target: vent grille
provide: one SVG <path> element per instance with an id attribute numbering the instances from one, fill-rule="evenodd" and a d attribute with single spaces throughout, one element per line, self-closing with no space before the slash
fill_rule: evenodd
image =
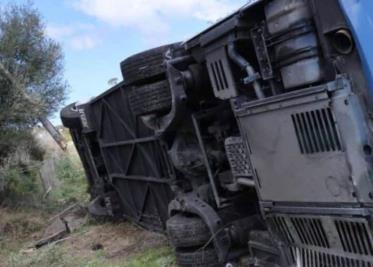
<path id="1" fill-rule="evenodd" d="M 373 263 L 371 260 L 355 259 L 352 258 L 339 256 L 328 253 L 317 251 L 311 249 L 301 248 L 294 248 L 296 256 L 296 266 L 303 267 L 337 267 L 335 266 L 342 267 L 373 267 Z"/>
<path id="2" fill-rule="evenodd" d="M 325 248 L 330 248 L 329 242 L 322 223 L 321 219 L 317 218 L 301 217 L 287 217 L 278 215 L 270 217 L 273 225 L 275 226 L 275 230 L 281 235 L 281 237 L 289 243 L 295 243 L 295 240 L 299 240 L 303 244 L 309 246 L 315 246 Z"/>
<path id="3" fill-rule="evenodd" d="M 217 91 L 225 90 L 229 88 L 227 77 L 223 66 L 222 60 L 218 59 L 220 60 L 218 60 L 211 62 L 210 61 L 210 66 L 213 82 Z"/>
<path id="4" fill-rule="evenodd" d="M 342 149 L 338 131 L 336 123 L 331 109 L 329 107 L 324 109 L 314 110 L 306 112 L 293 114 L 292 119 L 299 145 L 301 153 L 304 154 L 310 154 L 333 151 L 341 151 Z"/>
<path id="5" fill-rule="evenodd" d="M 280 235 L 283 240 L 287 240 L 285 241 L 290 244 L 294 243 L 294 237 L 293 237 L 291 229 L 289 229 L 289 228 L 284 217 L 280 216 L 274 216 L 270 218 L 271 225 L 272 224 L 274 227 L 276 232 Z"/>
<path id="6" fill-rule="evenodd" d="M 337 220 L 335 223 L 341 242 L 344 251 L 357 254 L 366 255 L 372 256 L 373 254 L 372 244 L 370 232 L 369 227 L 366 222 L 347 221 Z"/>
<path id="7" fill-rule="evenodd" d="M 251 177 L 252 175 L 251 168 L 243 141 L 241 137 L 230 137 L 225 140 L 225 146 L 227 157 L 228 158 L 231 169 L 231 171 L 234 177 L 238 178 L 239 177 Z"/>
<path id="8" fill-rule="evenodd" d="M 318 217 L 286 215 L 272 215 L 268 217 L 271 227 L 283 241 L 289 244 L 289 256 L 302 267 L 332 267 L 336 266 L 355 267 L 367 266 L 373 267 L 373 241 L 369 221 L 363 218 L 346 218 L 322 216 Z"/>
<path id="9" fill-rule="evenodd" d="M 309 218 L 295 217 L 290 219 L 293 225 L 301 242 L 306 245 L 321 247 L 325 248 L 329 248 L 329 243 L 322 224 L 321 220 L 316 218 Z"/>

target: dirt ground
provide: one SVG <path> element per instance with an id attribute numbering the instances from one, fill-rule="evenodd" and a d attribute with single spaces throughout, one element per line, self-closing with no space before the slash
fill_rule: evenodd
<path id="1" fill-rule="evenodd" d="M 165 236 L 144 230 L 127 222 L 116 224 L 108 223 L 101 225 L 89 226 L 81 232 L 74 234 L 62 244 L 71 252 L 69 254 L 75 257 L 85 258 L 89 259 L 94 256 L 97 250 L 102 250 L 106 259 L 111 262 L 118 263 L 122 262 L 134 255 L 138 254 L 152 248 L 167 245 L 167 240 Z"/>
<path id="2" fill-rule="evenodd" d="M 157 266 L 162 267 L 174 266 L 174 261 L 172 253 L 168 246 L 166 237 L 163 235 L 147 231 L 136 226 L 128 222 L 121 222 L 117 223 L 109 222 L 99 223 L 90 219 L 87 224 L 66 237 L 63 241 L 37 249 L 33 248 L 34 243 L 41 238 L 48 221 L 51 216 L 40 211 L 32 211 L 12 210 L 4 208 L 0 208 L 0 267 L 47 266 L 53 266 L 57 267 L 64 266 L 105 266 L 110 267 L 135 266 Z"/>

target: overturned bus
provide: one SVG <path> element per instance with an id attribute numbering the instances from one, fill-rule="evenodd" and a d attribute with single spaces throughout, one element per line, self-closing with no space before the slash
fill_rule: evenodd
<path id="1" fill-rule="evenodd" d="M 243 266 L 300 266 L 304 267 L 373 266 L 372 214 L 373 210 L 373 171 L 372 78 L 373 56 L 370 43 L 373 35 L 372 0 L 256 0 L 187 41 L 158 47 L 129 57 L 121 63 L 123 81 L 89 102 L 71 104 L 62 110 L 61 117 L 64 125 L 69 128 L 85 169 L 92 199 L 88 210 L 95 215 L 126 218 L 148 229 L 166 233 L 175 250 L 178 266 L 233 266 L 240 261 Z"/>

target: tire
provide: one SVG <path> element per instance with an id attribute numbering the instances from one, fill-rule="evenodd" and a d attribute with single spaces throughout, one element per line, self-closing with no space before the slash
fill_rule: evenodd
<path id="1" fill-rule="evenodd" d="M 165 53 L 171 48 L 177 46 L 177 43 L 159 47 L 136 54 L 128 58 L 121 62 L 121 68 L 123 79 L 126 84 L 139 84 L 144 83 L 148 81 L 155 80 L 159 77 L 165 76 L 166 67 L 164 63 L 165 57 Z"/>
<path id="2" fill-rule="evenodd" d="M 191 217 L 185 216 L 181 214 L 177 214 L 169 219 L 166 224 L 167 226 L 167 231 L 169 239 L 172 245 L 176 248 L 195 247 L 204 245 L 210 240 L 211 236 L 210 230 L 200 217 Z"/>
<path id="3" fill-rule="evenodd" d="M 172 99 L 169 84 L 167 80 L 162 81 L 133 88 L 129 94 L 129 101 L 131 109 L 135 115 L 139 116 L 144 115 L 155 113 L 165 113 L 171 110 L 172 103 Z"/>
<path id="4" fill-rule="evenodd" d="M 220 266 L 219 263 L 217 254 L 214 248 L 215 247 L 210 246 L 209 247 L 203 248 L 197 249 L 199 248 L 189 249 L 176 249 L 176 259 L 179 267 L 215 267 Z"/>
<path id="5" fill-rule="evenodd" d="M 76 109 L 75 108 L 75 103 L 74 103 L 72 104 L 71 104 L 62 109 L 60 113 L 61 120 L 63 124 L 66 128 L 73 129 L 78 129 L 82 128 L 82 126 L 80 116 Z"/>

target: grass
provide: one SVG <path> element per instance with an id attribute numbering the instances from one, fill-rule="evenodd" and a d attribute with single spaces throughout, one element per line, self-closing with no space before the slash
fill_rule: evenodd
<path id="1" fill-rule="evenodd" d="M 46 226 L 51 215 L 40 210 L 30 209 L 20 209 L 0 208 L 0 251 L 0 267 L 99 267 L 103 266 L 108 267 L 172 267 L 176 266 L 175 260 L 172 249 L 165 244 L 160 245 L 157 247 L 139 247 L 133 251 L 132 245 L 124 246 L 129 251 L 123 250 L 124 254 L 112 258 L 110 246 L 95 252 L 90 249 L 90 244 L 96 244 L 93 242 L 101 242 L 99 237 L 95 238 L 96 234 L 101 235 L 102 230 L 107 232 L 112 239 L 101 239 L 117 242 L 115 235 L 130 236 L 128 240 L 136 239 L 138 232 L 127 223 L 118 224 L 114 223 L 98 224 L 93 220 L 72 234 L 72 239 L 81 243 L 76 247 L 71 247 L 71 243 L 67 241 L 57 244 L 52 244 L 37 250 L 31 248 L 35 241 L 39 239 L 43 230 Z M 76 248 L 83 248 L 77 254 Z"/>
<path id="2" fill-rule="evenodd" d="M 31 255 L 24 252 L 12 253 L 9 258 L 9 267 L 84 267 L 102 267 L 100 266 L 113 267 L 172 267 L 176 266 L 175 259 L 172 251 L 169 247 L 165 247 L 150 249 L 140 254 L 129 259 L 125 262 L 113 264 L 108 262 L 101 252 L 97 252 L 94 258 L 88 260 L 86 259 L 74 258 L 69 256 L 68 251 L 65 247 L 58 245 L 52 245 L 39 250 L 35 253 Z"/>
<path id="3" fill-rule="evenodd" d="M 33 255 L 29 255 L 25 252 L 19 252 L 11 254 L 8 261 L 10 267 L 44 267 L 42 266 L 49 267 L 75 267 L 74 262 L 76 261 L 64 254 L 64 250 L 60 247 L 56 246 L 47 246 L 46 248 L 40 249 L 37 253 Z"/>
<path id="4" fill-rule="evenodd" d="M 176 267 L 176 261 L 172 251 L 169 247 L 162 247 L 160 248 L 150 249 L 145 251 L 140 254 L 129 259 L 125 262 L 113 264 L 108 264 L 106 259 L 98 253 L 96 259 L 93 259 L 87 262 L 78 262 L 72 267 L 100 267 L 105 265 L 107 267 L 145 267 L 143 266 L 150 267 Z"/>
<path id="5" fill-rule="evenodd" d="M 0 266 L 4 266 L 7 263 L 9 263 L 10 255 L 23 249 L 31 245 L 30 237 L 36 237 L 35 234 L 39 232 L 44 228 L 47 215 L 43 211 L 34 209 L 14 208 L 2 208 L 0 211 Z"/>
<path id="6" fill-rule="evenodd" d="M 151 249 L 142 254 L 137 256 L 132 259 L 127 263 L 119 266 L 122 267 L 141 267 L 145 266 L 152 267 L 167 267 L 176 266 L 175 259 L 173 252 L 170 248 L 166 247 L 162 247 L 164 248 Z"/>
<path id="7" fill-rule="evenodd" d="M 55 200 L 60 207 L 65 206 L 69 204 L 78 202 L 81 203 L 86 203 L 89 199 L 89 195 L 87 192 L 87 181 L 85 175 L 84 170 L 77 155 L 69 155 L 61 158 L 57 164 L 56 169 L 56 175 L 58 179 L 61 183 L 57 189 L 52 193 L 52 200 Z"/>

